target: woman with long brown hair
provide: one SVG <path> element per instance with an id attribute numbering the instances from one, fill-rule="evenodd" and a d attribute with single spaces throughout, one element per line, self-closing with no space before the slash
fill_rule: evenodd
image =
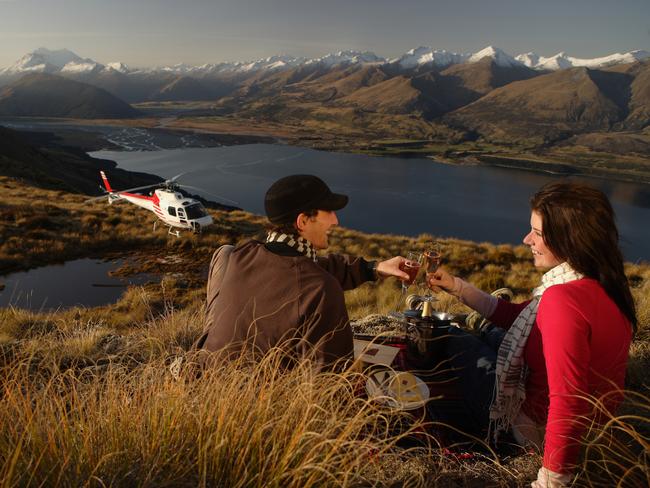
<path id="1" fill-rule="evenodd" d="M 621 402 L 630 342 L 636 325 L 635 307 L 624 270 L 614 212 L 608 199 L 602 192 L 587 185 L 563 182 L 546 185 L 531 198 L 531 230 L 522 240 L 531 250 L 535 266 L 547 270 L 531 300 L 517 304 L 487 294 L 442 269 L 430 279 L 429 286 L 436 290 L 441 289 L 455 296 L 492 322 L 482 333 L 483 344 L 473 347 L 460 332 L 449 341 L 450 352 L 468 382 L 481 381 L 481 385 L 467 384 L 468 390 L 488 398 L 474 399 L 482 408 L 492 436 L 509 429 L 519 443 L 544 447 L 543 465 L 532 487 L 565 486 L 571 480 L 586 422 L 595 420 L 589 398 L 598 398 L 611 413 Z M 481 368 L 481 377 L 475 374 Z"/>

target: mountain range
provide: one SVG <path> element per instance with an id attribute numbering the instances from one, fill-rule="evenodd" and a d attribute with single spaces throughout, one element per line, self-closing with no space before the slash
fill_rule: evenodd
<path id="1" fill-rule="evenodd" d="M 595 70 L 583 67 L 567 69 L 541 75 L 525 81 L 517 81 L 491 91 L 476 101 L 444 116 L 442 120 L 453 125 L 460 125 L 475 131 L 486 137 L 496 140 L 526 138 L 555 141 L 576 133 L 643 130 L 650 122 L 650 63 L 638 63 L 617 69 Z"/>
<path id="2" fill-rule="evenodd" d="M 234 116 L 323 133 L 323 129 L 366 139 L 394 138 L 457 141 L 483 140 L 488 142 L 545 146 L 578 137 L 592 149 L 619 147 L 618 151 L 649 152 L 650 108 L 650 52 L 635 51 L 592 59 L 577 59 L 563 53 L 547 58 L 531 53 L 512 56 L 491 45 L 475 54 L 461 54 L 421 47 L 389 61 L 370 52 L 345 51 L 313 59 L 276 56 L 253 62 L 208 64 L 196 67 L 181 65 L 151 69 L 132 69 L 119 62 L 104 65 L 66 50 L 50 51 L 41 47 L 0 72 L 0 114 L 81 117 L 124 117 L 138 115 L 124 102 L 207 101 L 206 115 Z M 50 113 L 36 113 L 32 108 L 38 105 Z M 616 138 L 603 138 L 601 133 L 618 134 Z M 642 130 L 642 138 L 627 133 Z"/>
<path id="3" fill-rule="evenodd" d="M 501 66 L 513 66 L 520 65 L 539 70 L 555 70 L 578 67 L 601 68 L 618 64 L 625 64 L 650 58 L 650 51 L 638 50 L 590 59 L 583 59 L 570 56 L 564 52 L 548 57 L 541 56 L 533 52 L 512 56 L 497 47 L 489 46 L 475 53 L 458 53 L 426 47 L 420 47 L 410 50 L 397 58 L 391 59 L 379 56 L 371 52 L 362 52 L 351 50 L 328 54 L 318 58 L 310 58 L 287 56 L 274 56 L 254 61 L 244 62 L 230 62 L 193 66 L 181 63 L 175 65 L 150 68 L 131 68 L 121 62 L 112 62 L 104 64 L 88 58 L 83 58 L 66 49 L 56 50 L 41 48 L 27 54 L 8 67 L 0 69 L 0 78 L 34 72 L 69 74 L 112 72 L 125 74 L 162 73 L 189 74 L 200 76 L 231 73 L 249 73 L 262 70 L 279 70 L 318 64 L 330 67 L 343 64 L 387 64 L 406 69 L 427 66 L 446 67 L 454 64 L 478 62 L 488 56 Z"/>

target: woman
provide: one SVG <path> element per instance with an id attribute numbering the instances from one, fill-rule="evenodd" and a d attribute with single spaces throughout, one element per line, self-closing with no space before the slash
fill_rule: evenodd
<path id="1" fill-rule="evenodd" d="M 517 441 L 544 447 L 543 465 L 532 487 L 563 486 L 569 483 L 578 455 L 580 438 L 588 421 L 595 420 L 588 397 L 600 398 L 609 411 L 613 411 L 621 401 L 629 346 L 636 323 L 635 307 L 624 270 L 613 209 L 606 196 L 600 191 L 585 185 L 573 183 L 553 183 L 545 186 L 531 198 L 531 230 L 522 241 L 530 248 L 536 268 L 548 269 L 530 301 L 514 304 L 487 294 L 441 269 L 429 279 L 429 286 L 435 290 L 441 289 L 456 296 L 497 326 L 482 337 L 490 342 L 500 342 L 496 356 L 496 374 L 481 376 L 489 385 L 473 389 L 483 393 L 483 402 L 489 406 L 489 428 L 494 435 L 509 428 Z M 470 376 L 481 367 L 481 360 L 469 363 L 466 355 L 464 365 Z M 484 355 L 486 345 L 482 344 L 475 349 Z M 486 391 L 493 391 L 493 396 L 486 400 Z"/>

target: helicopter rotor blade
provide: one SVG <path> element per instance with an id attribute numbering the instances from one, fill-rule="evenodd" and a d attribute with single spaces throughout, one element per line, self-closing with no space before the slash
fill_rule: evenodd
<path id="1" fill-rule="evenodd" d="M 209 195 L 214 198 L 216 198 L 224 202 L 226 202 L 235 205 L 239 205 L 239 203 L 235 201 L 229 199 L 209 192 L 201 188 L 196 187 L 188 185 L 177 185 L 183 188 L 191 189 L 197 191 L 198 191 L 204 194 Z"/>
<path id="2" fill-rule="evenodd" d="M 109 193 L 107 193 L 105 194 L 100 196 L 94 197 L 84 200 L 84 203 L 88 203 L 96 201 L 103 199 L 110 198 Z"/>
<path id="3" fill-rule="evenodd" d="M 172 183 L 182 176 L 183 176 L 196 171 L 186 171 L 176 175 L 169 179 L 164 182 L 166 183 Z"/>
<path id="4" fill-rule="evenodd" d="M 164 186 L 165 182 L 161 182 L 159 183 L 136 187 L 123 190 L 115 191 L 112 193 L 123 193 L 141 190 L 150 188 L 155 187 Z"/>
<path id="5" fill-rule="evenodd" d="M 103 199 L 113 200 L 114 202 L 118 202 L 123 200 L 124 199 L 120 198 L 118 192 L 108 192 L 103 195 L 95 197 L 94 197 L 84 200 L 84 203 L 88 203 L 96 201 Z"/>

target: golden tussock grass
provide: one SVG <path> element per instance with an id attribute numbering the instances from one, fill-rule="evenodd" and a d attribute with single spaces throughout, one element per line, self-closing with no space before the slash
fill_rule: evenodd
<path id="1" fill-rule="evenodd" d="M 289 372 L 280 366 L 281 356 L 272 354 L 256 367 L 243 363 L 223 363 L 197 378 L 190 346 L 200 334 L 203 314 L 201 307 L 178 310 L 171 307 L 127 328 L 114 329 L 104 318 L 87 319 L 82 308 L 60 314 L 33 314 L 22 311 L 2 311 L 12 324 L 20 324 L 20 338 L 0 345 L 0 383 L 3 393 L 0 410 L 0 459 L 2 486 L 62 485 L 87 486 L 395 486 L 524 486 L 534 475 L 540 461 L 538 455 L 510 457 L 499 461 L 489 453 L 465 460 L 448 455 L 432 438 L 416 434 L 421 425 L 404 423 L 404 414 L 388 411 L 361 395 L 365 378 L 360 372 L 318 373 L 305 361 Z M 649 401 L 643 394 L 629 390 L 623 412 L 588 434 L 577 486 L 631 486 L 648 471 Z M 170 366 L 177 357 L 185 359 L 179 373 L 172 374 Z M 419 438 L 418 447 L 404 448 L 407 439 Z"/>
<path id="2" fill-rule="evenodd" d="M 171 375 L 166 361 L 158 358 L 128 369 L 116 363 L 104 369 L 66 369 L 48 376 L 33 374 L 28 357 L 2 369 L 3 400 L 0 404 L 0 477 L 2 486 L 262 486 L 342 486 L 375 484 L 382 463 L 409 457 L 410 451 L 398 448 L 399 441 L 419 427 L 417 422 L 406 427 L 402 414 L 387 411 L 357 394 L 364 377 L 357 373 L 317 374 L 309 361 L 281 373 L 280 354 L 270 354 L 259 365 L 231 364 L 206 371 L 198 381 L 192 368 L 181 369 L 180 377 Z M 410 473 L 400 472 L 402 483 L 420 485 L 433 464 Z M 384 481 L 391 479 L 391 473 L 382 473 Z"/>
<path id="3" fill-rule="evenodd" d="M 650 397 L 646 394 L 628 390 L 625 394 L 625 400 L 616 416 L 609 414 L 602 402 L 595 399 L 588 399 L 594 408 L 606 420 L 601 425 L 592 424 L 585 434 L 584 451 L 577 475 L 578 486 L 600 486 L 633 487 L 650 486 Z"/>
<path id="4" fill-rule="evenodd" d="M 216 225 L 200 236 L 168 237 L 163 229 L 152 232 L 147 212 L 130 206 L 82 205 L 83 196 L 38 190 L 43 205 L 29 206 L 34 191 L 19 185 L 0 208 L 0 268 L 19 269 L 61 260 L 115 252 L 123 256 L 138 251 L 146 258 L 134 265 L 132 272 L 157 270 L 168 275 L 158 284 L 129 288 L 117 303 L 103 307 L 35 313 L 9 307 L 0 310 L 0 486 L 7 486 L 389 486 L 527 486 L 540 463 L 538 455 L 520 455 L 498 461 L 491 455 L 465 460 L 450 456 L 431 439 L 413 450 L 402 447 L 418 425 L 406 427 L 400 414 L 390 413 L 360 396 L 361 373 L 317 374 L 305 363 L 281 375 L 272 355 L 256 368 L 241 364 L 219 367 L 196 379 L 192 368 L 184 367 L 177 378 L 168 369 L 176 357 L 191 361 L 190 347 L 202 331 L 204 282 L 199 273 L 206 270 L 213 250 L 220 245 L 264 236 L 264 219 L 244 212 L 213 212 Z M 637 307 L 639 328 L 630 352 L 626 399 L 622 413 L 588 435 L 577 486 L 647 486 L 649 425 L 648 372 L 650 365 L 650 265 L 629 263 L 626 268 Z M 416 238 L 362 233 L 342 228 L 332 234 L 330 251 L 381 259 L 423 248 L 434 238 L 441 242 L 444 267 L 488 291 L 504 285 L 514 289 L 516 301 L 526 299 L 541 277 L 532 265 L 527 248 L 449 239 L 424 234 Z M 351 318 L 395 309 L 401 285 L 393 279 L 367 284 L 345 295 Z M 439 294 L 437 309 L 461 313 L 468 309 L 450 296 Z M 425 293 L 424 289 L 412 286 L 408 293 Z M 0 186 L 12 185 L 12 180 L 0 178 Z"/>

